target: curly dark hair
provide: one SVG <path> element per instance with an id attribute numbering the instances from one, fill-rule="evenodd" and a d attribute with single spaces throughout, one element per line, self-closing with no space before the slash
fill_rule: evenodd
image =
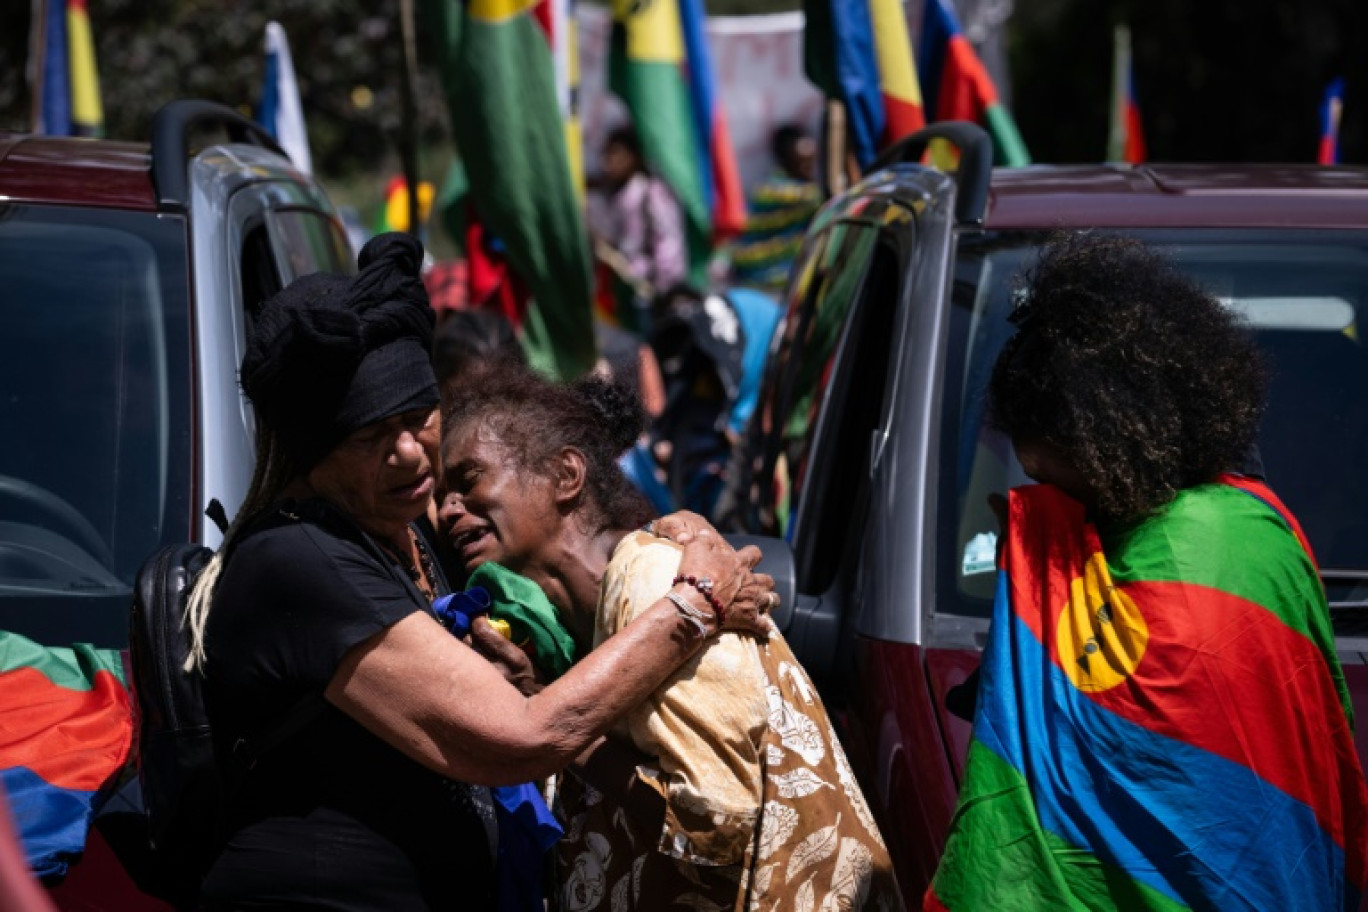
<path id="1" fill-rule="evenodd" d="M 1148 515 L 1171 500 L 1179 490 L 1211 481 L 1238 466 L 1253 445 L 1264 404 L 1267 369 L 1251 335 L 1232 312 L 1163 257 L 1133 238 L 1087 233 L 1056 235 L 1016 288 L 1019 303 L 1011 318 L 1019 328 L 996 361 L 989 389 L 990 419 L 1016 441 L 1040 441 L 1061 448 L 1093 491 L 1100 519 L 1129 519 Z"/>
<path id="2" fill-rule="evenodd" d="M 473 422 L 495 434 L 516 458 L 521 470 L 539 474 L 547 474 L 561 448 L 572 447 L 585 454 L 587 465 L 583 516 L 594 531 L 637 528 L 656 516 L 648 501 L 628 480 L 616 460 L 635 443 L 647 424 L 639 398 L 623 385 L 592 374 L 568 384 L 551 380 L 510 359 L 496 359 L 474 366 L 461 375 L 460 383 L 448 389 L 443 416 L 444 442 Z"/>

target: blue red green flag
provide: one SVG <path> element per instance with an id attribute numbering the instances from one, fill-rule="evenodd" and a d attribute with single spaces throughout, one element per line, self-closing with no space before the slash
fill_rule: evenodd
<path id="1" fill-rule="evenodd" d="M 963 33 L 955 16 L 945 0 L 925 0 L 919 57 L 919 77 L 926 101 L 926 117 L 928 121 L 965 120 L 983 125 L 993 138 L 996 164 L 1008 166 L 1030 165 L 1031 159 L 1011 114 L 1001 102 L 996 87 L 983 63 Z"/>
<path id="2" fill-rule="evenodd" d="M 1051 486 L 1030 486 L 1010 493 L 1009 527 L 966 770 L 944 857 L 924 901 L 924 909 L 1326 910 L 1357 910 L 1368 867 L 1368 795 L 1352 736 L 1352 715 L 1316 566 L 1290 515 L 1262 483 L 1233 478 L 1183 491 L 1163 512 L 1129 526 L 1098 532 L 1079 504 Z"/>
<path id="3" fill-rule="evenodd" d="M 1327 87 L 1321 108 L 1321 134 L 1318 152 L 1318 164 L 1325 165 L 1337 164 L 1340 160 L 1339 145 L 1339 134 L 1343 108 L 1344 82 L 1343 78 L 1335 78 Z"/>
<path id="4" fill-rule="evenodd" d="M 78 645 L 68 648 L 45 647 L 16 634 L 0 631 L 0 781 L 10 805 L 29 866 L 40 878 L 59 878 L 83 851 L 97 795 L 128 760 L 133 734 L 131 702 L 122 678 L 119 652 Z"/>

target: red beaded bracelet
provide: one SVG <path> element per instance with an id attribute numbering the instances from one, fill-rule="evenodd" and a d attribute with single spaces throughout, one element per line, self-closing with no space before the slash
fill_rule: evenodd
<path id="1" fill-rule="evenodd" d="M 719 627 L 723 624 L 725 617 L 725 608 L 713 594 L 712 590 L 713 584 L 711 579 L 707 577 L 700 578 L 692 575 L 681 574 L 674 578 L 672 585 L 685 583 L 696 589 L 703 597 L 714 613 Z"/>

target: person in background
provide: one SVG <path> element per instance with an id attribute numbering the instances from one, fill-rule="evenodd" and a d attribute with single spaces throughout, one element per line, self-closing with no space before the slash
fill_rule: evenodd
<path id="1" fill-rule="evenodd" d="M 785 124 L 772 133 L 771 146 L 776 168 L 772 176 L 753 191 L 748 202 L 750 218 L 745 230 L 732 244 L 730 259 L 733 282 L 778 296 L 782 294 L 808 225 L 822 203 L 821 193 L 816 180 L 817 143 L 814 137 L 801 125 Z"/>
<path id="2" fill-rule="evenodd" d="M 651 173 L 646 163 L 640 138 L 634 126 L 622 125 L 609 132 L 602 151 L 602 180 L 606 196 L 603 208 L 591 222 L 596 257 L 610 268 L 618 321 L 644 338 L 650 333 L 650 303 L 656 294 L 684 279 L 688 271 L 687 249 L 682 212 L 673 193 L 663 179 Z"/>
<path id="3" fill-rule="evenodd" d="M 439 321 L 434 337 L 432 353 L 433 368 L 440 389 L 446 390 L 451 384 L 460 382 L 461 375 L 474 366 L 490 358 L 509 359 L 519 363 L 526 363 L 526 357 L 513 326 L 505 316 L 497 311 L 465 309 L 452 311 Z"/>
<path id="4" fill-rule="evenodd" d="M 1030 909 L 1161 910 L 1182 909 L 1356 909 L 1368 876 L 1368 794 L 1354 741 L 1352 708 L 1316 563 L 1297 520 L 1263 481 L 1231 470 L 1248 462 L 1263 408 L 1267 369 L 1251 333 L 1214 296 L 1136 239 L 1072 233 L 1053 241 L 1016 292 L 1015 333 L 997 359 L 989 385 L 989 415 L 1009 437 L 1022 469 L 1039 484 L 1015 488 L 997 508 L 1005 521 L 998 586 L 978 690 L 972 741 L 944 855 L 922 908 L 929 910 Z"/>
<path id="5" fill-rule="evenodd" d="M 720 637 L 661 686 L 562 778 L 561 796 L 568 833 L 559 844 L 559 909 L 570 912 L 593 910 L 746 909 L 773 912 L 807 909 L 903 910 L 888 853 L 814 686 L 778 632 L 765 642 L 731 635 Z M 632 395 L 597 378 L 561 385 L 515 367 L 494 365 L 452 398 L 442 450 L 446 487 L 440 522 L 468 567 L 477 573 L 494 563 L 541 586 L 585 661 L 644 618 L 651 605 L 687 577 L 678 544 L 639 529 L 644 515 L 638 498 L 616 467 L 616 453 L 640 434 L 644 418 Z M 696 534 L 709 539 L 718 533 L 699 523 Z M 689 541 L 687 527 L 672 536 Z"/>

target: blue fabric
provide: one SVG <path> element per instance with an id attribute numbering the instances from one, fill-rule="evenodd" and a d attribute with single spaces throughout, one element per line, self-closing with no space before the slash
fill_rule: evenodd
<path id="1" fill-rule="evenodd" d="M 276 52 L 267 53 L 262 97 L 258 109 L 256 119 L 273 137 L 279 138 L 277 123 L 280 97 L 279 76 L 279 60 Z"/>
<path id="2" fill-rule="evenodd" d="M 619 465 L 629 480 L 650 502 L 657 513 L 662 515 L 672 512 L 677 508 L 670 490 L 657 476 L 655 470 L 655 459 L 648 446 L 639 443 L 620 457 Z"/>
<path id="3" fill-rule="evenodd" d="M 747 288 L 732 288 L 725 292 L 740 320 L 745 339 L 745 346 L 742 358 L 742 373 L 737 396 L 728 419 L 729 429 L 738 434 L 743 433 L 755 408 L 767 361 L 771 339 L 781 316 L 781 309 L 774 299 L 760 291 Z"/>
<path id="4" fill-rule="evenodd" d="M 92 812 L 93 792 L 68 789 L 52 785 L 27 768 L 14 767 L 0 770 L 0 782 L 9 804 L 29 867 L 39 879 L 58 879 L 66 874 L 69 862 L 79 857 L 84 850 Z"/>
<path id="5" fill-rule="evenodd" d="M 469 633 L 471 624 L 474 618 L 488 614 L 492 605 L 492 599 L 484 588 L 474 587 L 464 591 L 442 596 L 434 601 L 432 607 L 440 622 L 458 638 L 462 638 Z"/>
<path id="6" fill-rule="evenodd" d="M 705 28 L 706 14 L 702 0 L 679 0 L 678 9 L 682 36 L 685 44 L 691 108 L 695 125 L 694 136 L 698 172 L 704 203 L 710 217 L 714 216 L 716 192 L 711 151 L 715 108 L 715 90 Z"/>
<path id="7" fill-rule="evenodd" d="M 503 912 L 544 912 L 545 907 L 542 892 L 543 862 L 546 852 L 563 836 L 564 830 L 546 805 L 539 790 L 530 783 L 491 789 L 499 833 L 499 843 L 496 870 L 498 908 Z"/>
<path id="8" fill-rule="evenodd" d="M 499 836 L 495 870 L 498 906 L 501 912 L 544 912 L 545 907 L 542 887 L 545 852 L 563 835 L 563 830 L 550 811 L 537 787 L 530 782 L 517 785 L 491 788 Z M 492 606 L 492 599 L 488 591 L 478 586 L 433 600 L 433 609 L 439 620 L 458 638 L 466 635 L 474 618 L 488 614 Z"/>
<path id="9" fill-rule="evenodd" d="M 830 0 L 835 60 L 835 72 L 847 110 L 848 121 L 854 141 L 854 151 L 861 167 L 867 167 L 877 155 L 879 141 L 885 127 L 886 119 L 870 12 L 867 3 Z"/>
<path id="10" fill-rule="evenodd" d="M 67 136 L 73 133 L 66 4 L 65 0 L 50 0 L 45 4 L 47 15 L 44 30 L 43 80 L 42 87 L 41 110 L 44 134 L 58 136 Z"/>

